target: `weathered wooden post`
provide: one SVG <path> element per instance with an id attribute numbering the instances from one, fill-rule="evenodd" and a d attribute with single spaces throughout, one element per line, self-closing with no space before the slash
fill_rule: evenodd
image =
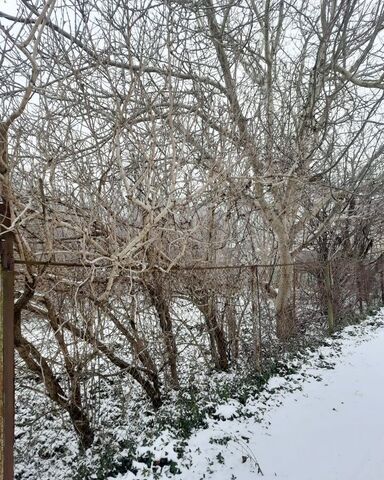
<path id="1" fill-rule="evenodd" d="M 261 306 L 259 286 L 258 269 L 256 265 L 251 268 L 251 288 L 252 310 L 253 331 L 254 341 L 254 355 L 256 367 L 257 371 L 260 373 L 262 369 L 262 352 L 261 350 L 262 346 L 261 323 Z"/>
<path id="2" fill-rule="evenodd" d="M 325 270 L 324 275 L 326 291 L 327 302 L 328 320 L 328 328 L 329 334 L 333 334 L 335 329 L 335 320 L 333 300 L 333 294 L 332 290 L 333 286 L 332 272 L 331 263 L 332 262 L 328 261 L 325 266 Z"/>
<path id="3" fill-rule="evenodd" d="M 384 305 L 384 279 L 383 266 L 381 265 L 380 275 L 380 279 L 381 297 L 381 303 L 383 307 Z"/>
<path id="4" fill-rule="evenodd" d="M 5 480 L 13 480 L 14 476 L 14 360 L 14 327 L 13 323 L 14 293 L 14 271 L 13 248 L 13 234 L 9 230 L 11 222 L 8 203 L 3 199 L 0 205 L 0 223 L 1 227 L 0 248 L 1 255 L 0 270 L 0 389 L 0 417 L 1 421 L 0 432 L 0 479 Z"/>

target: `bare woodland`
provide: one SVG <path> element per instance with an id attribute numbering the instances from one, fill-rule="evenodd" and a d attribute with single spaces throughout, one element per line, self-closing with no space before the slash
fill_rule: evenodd
<path id="1" fill-rule="evenodd" d="M 132 382 L 141 389 L 143 400 L 158 409 L 169 391 L 185 388 L 187 364 L 195 362 L 206 371 L 234 371 L 241 363 L 259 372 L 273 348 L 286 348 L 306 337 L 332 332 L 343 320 L 383 300 L 383 213 L 384 141 L 383 116 L 384 76 L 384 3 L 379 1 L 347 0 L 298 1 L 272 0 L 176 0 L 37 1 L 19 0 L 16 12 L 1 11 L 1 125 L 1 195 L 10 207 L 16 261 L 15 336 L 18 368 L 27 369 L 36 381 L 35 387 L 69 418 L 84 450 L 92 445 L 97 428 L 94 407 L 88 396 L 104 362 L 113 373 L 113 382 Z"/>

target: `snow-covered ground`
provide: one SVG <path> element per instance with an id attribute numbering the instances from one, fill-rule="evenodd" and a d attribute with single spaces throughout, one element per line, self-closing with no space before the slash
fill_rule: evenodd
<path id="1" fill-rule="evenodd" d="M 258 478 L 268 480 L 384 480 L 384 309 L 376 315 L 357 326 L 349 327 L 321 348 L 310 354 L 304 366 L 295 373 L 284 378 L 274 377 L 268 382 L 266 390 L 256 399 L 251 400 L 244 406 L 233 400 L 218 407 L 213 418 L 209 420 L 207 429 L 196 431 L 186 443 L 184 459 L 178 459 L 172 448 L 173 440 L 165 437 L 155 448 L 154 453 L 160 458 L 165 457 L 176 461 L 181 473 L 173 477 L 168 467 L 157 468 L 145 478 L 157 479 L 172 478 L 183 480 L 254 480 Z M 131 472 L 116 478 L 123 480 L 138 479 Z"/>

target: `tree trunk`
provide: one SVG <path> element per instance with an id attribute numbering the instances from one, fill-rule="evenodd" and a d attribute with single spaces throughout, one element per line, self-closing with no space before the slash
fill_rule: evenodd
<path id="1" fill-rule="evenodd" d="M 236 362 L 238 358 L 239 352 L 239 335 L 238 326 L 236 320 L 236 310 L 234 304 L 234 298 L 231 296 L 229 296 L 225 307 L 225 316 L 228 332 L 228 341 L 231 358 L 231 362 Z"/>
<path id="2" fill-rule="evenodd" d="M 283 305 L 276 311 L 276 332 L 278 339 L 284 342 L 288 341 L 297 334 L 297 324 L 295 312 L 295 308 L 293 304 L 287 301 L 285 301 Z"/>
<path id="3" fill-rule="evenodd" d="M 176 342 L 173 331 L 173 324 L 169 308 L 168 300 L 165 297 L 163 289 L 161 285 L 157 280 L 151 285 L 147 285 L 147 289 L 149 293 L 159 319 L 161 329 L 163 334 L 168 366 L 169 364 L 171 382 L 172 388 L 177 389 L 179 388 L 179 382 L 177 368 L 177 358 L 178 354 L 177 349 Z"/>
<path id="4" fill-rule="evenodd" d="M 325 265 L 324 274 L 324 279 L 327 304 L 328 329 L 329 334 L 332 335 L 335 329 L 335 321 L 334 306 L 332 290 L 333 279 L 332 278 L 332 271 L 330 261 Z"/>
<path id="5" fill-rule="evenodd" d="M 69 415 L 71 420 L 79 439 L 80 447 L 82 451 L 86 450 L 92 446 L 94 439 L 94 433 L 92 428 L 91 428 L 89 420 L 83 409 L 74 403 L 70 403 L 67 408 Z"/>
<path id="6" fill-rule="evenodd" d="M 40 353 L 33 344 L 23 337 L 18 326 L 15 332 L 15 346 L 20 356 L 29 369 L 38 376 L 45 387 L 47 394 L 52 401 L 68 412 L 73 425 L 79 439 L 80 447 L 83 451 L 92 445 L 94 438 L 94 434 L 87 416 L 84 410 L 73 402 L 68 400 L 60 384 L 46 360 Z"/>
<path id="7" fill-rule="evenodd" d="M 278 290 L 275 300 L 276 314 L 276 332 L 278 339 L 284 342 L 287 341 L 297 334 L 297 325 L 295 308 L 293 291 L 294 273 L 294 268 L 292 255 L 290 253 L 287 243 L 283 242 L 279 246 L 279 260 L 280 266 L 278 267 L 279 271 Z"/>
<path id="8" fill-rule="evenodd" d="M 96 338 L 88 331 L 80 328 L 72 324 L 68 321 L 66 321 L 61 324 L 63 328 L 67 329 L 73 335 L 87 342 L 91 345 L 96 348 L 115 365 L 130 374 L 134 380 L 138 382 L 145 392 L 153 405 L 154 409 L 158 409 L 162 404 L 161 394 L 158 382 L 156 376 L 153 382 L 153 372 L 145 370 L 129 363 L 119 357 L 105 344 Z"/>
<path id="9" fill-rule="evenodd" d="M 68 397 L 65 393 L 53 371 L 46 359 L 35 346 L 22 335 L 21 324 L 21 316 L 22 310 L 26 307 L 33 296 L 35 291 L 35 279 L 30 283 L 26 282 L 24 291 L 21 297 L 17 300 L 14 310 L 14 324 L 15 346 L 20 356 L 30 371 L 36 374 L 45 387 L 47 396 L 68 413 L 79 439 L 80 447 L 83 451 L 92 445 L 94 438 L 94 434 L 88 417 L 81 405 L 76 404 L 77 396 Z"/>
<path id="10" fill-rule="evenodd" d="M 214 360 L 215 368 L 219 371 L 228 371 L 229 365 L 227 347 L 227 342 L 225 337 L 225 333 L 217 318 L 217 312 L 214 304 L 214 300 L 211 295 L 205 289 L 203 293 L 193 294 L 190 296 L 192 301 L 204 316 L 210 339 L 212 359 Z"/>

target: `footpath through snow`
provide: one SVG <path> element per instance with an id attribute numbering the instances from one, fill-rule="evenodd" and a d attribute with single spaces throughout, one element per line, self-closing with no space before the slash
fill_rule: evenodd
<path id="1" fill-rule="evenodd" d="M 310 355 L 309 360 L 299 371 L 286 379 L 278 377 L 270 379 L 265 392 L 244 407 L 233 401 L 219 407 L 216 412 L 221 419 L 209 420 L 209 428 L 195 432 L 189 440 L 186 449 L 188 461 L 175 458 L 182 473 L 173 477 L 166 469 L 149 478 L 189 480 L 209 479 L 214 480 L 283 480 L 384 480 L 384 309 L 376 315 L 357 326 L 348 327 L 336 338 Z M 158 455 L 164 455 L 164 447 L 172 459 L 172 448 L 159 444 Z M 118 477 L 125 480 L 137 478 L 131 474 Z M 263 473 L 258 473 L 258 465 Z"/>

